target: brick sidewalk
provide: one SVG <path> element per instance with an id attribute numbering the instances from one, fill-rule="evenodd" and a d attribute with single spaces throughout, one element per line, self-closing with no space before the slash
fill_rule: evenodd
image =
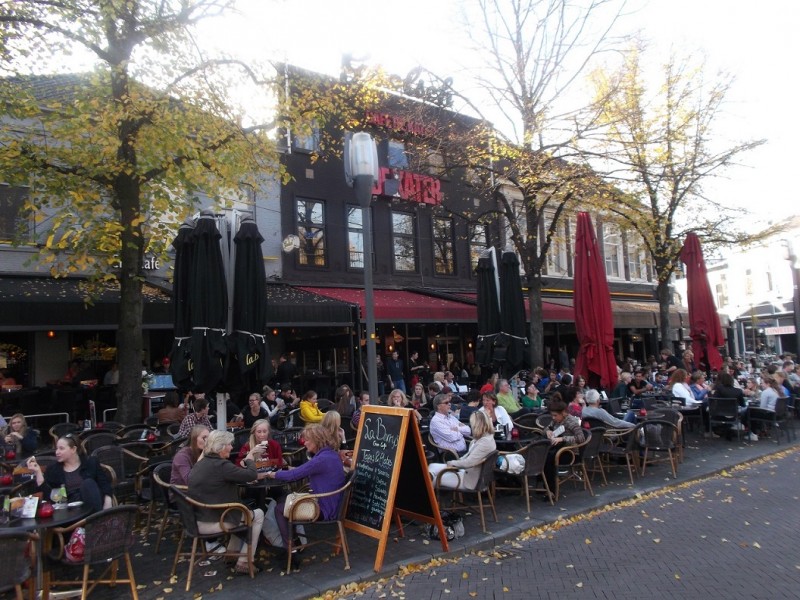
<path id="1" fill-rule="evenodd" d="M 341 596 L 352 600 L 387 598 L 402 593 L 405 597 L 417 599 L 464 598 L 598 598 L 630 599 L 689 598 L 797 598 L 800 587 L 800 562 L 797 557 L 797 534 L 800 518 L 796 509 L 800 452 L 794 448 L 783 453 L 719 475 L 665 489 L 596 513 L 576 517 L 572 523 L 544 527 L 529 539 L 508 544 L 368 587 L 362 594 Z"/>

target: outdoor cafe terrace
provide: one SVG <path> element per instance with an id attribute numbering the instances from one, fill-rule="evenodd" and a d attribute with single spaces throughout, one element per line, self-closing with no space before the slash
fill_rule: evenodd
<path id="1" fill-rule="evenodd" d="M 402 567 L 413 564 L 424 564 L 435 558 L 451 557 L 504 545 L 524 532 L 684 482 L 708 476 L 797 445 L 796 436 L 764 437 L 755 442 L 738 441 L 737 436 L 706 438 L 697 427 L 685 430 L 682 457 L 674 476 L 669 461 L 648 465 L 645 474 L 629 472 L 624 461 L 606 460 L 604 466 L 605 484 L 599 472 L 591 474 L 591 492 L 578 479 L 564 482 L 554 506 L 532 493 L 530 513 L 520 489 L 495 491 L 497 521 L 485 506 L 486 532 L 481 530 L 481 519 L 477 508 L 462 511 L 465 536 L 450 542 L 449 552 L 443 552 L 440 543 L 429 538 L 427 524 L 404 519 L 404 537 L 392 526 L 382 569 L 377 574 L 373 569 L 378 541 L 347 529 L 350 569 L 346 570 L 343 556 L 326 546 L 314 546 L 293 557 L 293 572 L 286 573 L 286 552 L 275 551 L 261 540 L 256 556 L 256 566 L 262 571 L 253 578 L 237 575 L 221 560 L 204 560 L 194 568 L 190 591 L 184 591 L 189 564 L 184 558 L 179 561 L 174 578 L 170 576 L 177 547 L 178 530 L 166 534 L 155 551 L 164 508 L 156 503 L 147 527 L 150 508 L 146 462 L 117 467 L 126 474 L 117 478 L 119 503 L 138 506 L 139 514 L 131 556 L 138 595 L 143 600 L 163 598 L 195 598 L 217 594 L 222 598 L 241 592 L 256 598 L 311 598 L 354 582 L 363 583 L 394 574 Z M 152 427 L 128 427 L 128 439 L 115 439 L 112 443 L 149 458 L 152 463 L 168 459 L 175 447 L 169 444 L 165 428 L 150 439 L 140 437 Z M 114 588 L 100 585 L 91 594 L 92 598 L 112 600 L 131 593 L 126 584 L 120 583 Z M 291 460 L 302 460 L 302 453 L 297 452 L 297 438 L 290 432 L 276 431 L 274 437 L 283 442 Z M 135 471 L 143 475 L 131 490 L 125 490 L 123 484 Z M 440 496 L 442 511 L 449 508 L 450 494 L 443 491 Z M 49 528 L 44 518 L 38 530 L 47 538 Z M 44 463 L 49 441 L 37 455 Z M 335 528 L 324 526 L 323 533 L 335 536 Z M 527 442 L 524 431 L 519 446 Z M 436 448 L 427 447 L 429 457 Z M 86 434 L 88 446 L 92 435 Z"/>

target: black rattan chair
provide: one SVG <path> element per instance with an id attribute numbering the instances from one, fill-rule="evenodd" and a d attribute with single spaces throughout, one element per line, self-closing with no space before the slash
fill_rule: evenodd
<path id="1" fill-rule="evenodd" d="M 22 585 L 27 582 L 29 589 L 29 598 L 33 600 L 35 588 L 34 582 L 35 568 L 35 546 L 33 542 L 38 539 L 37 534 L 17 531 L 0 531 L 0 553 L 3 557 L 3 566 L 0 570 L 0 593 L 11 589 L 15 590 L 16 600 L 23 600 Z"/>
<path id="2" fill-rule="evenodd" d="M 287 568 L 286 573 L 291 573 L 292 560 L 295 552 L 319 544 L 326 544 L 332 546 L 337 550 L 341 549 L 344 557 L 346 570 L 350 569 L 348 545 L 344 526 L 344 522 L 352 484 L 353 471 L 347 475 L 345 483 L 341 488 L 327 493 L 317 494 L 311 494 L 299 502 L 294 504 L 292 512 L 289 516 L 289 537 L 287 551 Z M 335 519 L 327 520 L 320 519 L 313 521 L 295 521 L 293 517 L 295 511 L 301 502 L 316 502 L 318 498 L 337 495 L 341 494 L 338 512 Z M 336 525 L 336 535 L 332 537 L 324 537 L 312 539 L 308 537 L 308 532 L 316 527 Z M 304 535 L 308 540 L 305 544 L 295 545 L 296 529 L 301 524 L 304 528 Z"/>
<path id="3" fill-rule="evenodd" d="M 86 598 L 99 583 L 114 586 L 118 583 L 129 583 L 133 599 L 138 600 L 138 595 L 130 552 L 134 542 L 133 530 L 139 508 L 128 505 L 112 508 L 96 513 L 66 528 L 52 528 L 56 544 L 53 550 L 45 554 L 42 597 L 45 600 L 49 597 L 50 589 L 55 586 L 75 586 L 75 580 L 61 580 L 53 579 L 53 571 L 57 568 L 82 568 L 83 572 L 81 598 Z M 66 560 L 64 548 L 72 533 L 77 527 L 83 527 L 85 531 L 85 546 L 83 559 L 78 562 Z M 125 561 L 128 579 L 117 579 L 118 563 L 120 559 Z M 91 580 L 89 576 L 93 566 L 105 568 L 98 578 Z"/>

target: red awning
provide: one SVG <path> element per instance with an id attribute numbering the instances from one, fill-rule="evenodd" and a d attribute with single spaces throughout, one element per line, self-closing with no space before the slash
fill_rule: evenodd
<path id="1" fill-rule="evenodd" d="M 450 323 L 455 322 L 477 322 L 477 309 L 474 305 L 402 290 L 374 290 L 374 306 L 376 322 L 417 322 L 421 323 L 438 322 Z M 309 287 L 304 286 L 299 289 L 347 303 L 360 306 L 363 317 L 364 305 L 364 289 Z"/>
<path id="2" fill-rule="evenodd" d="M 543 322 L 574 322 L 574 311 L 571 305 L 564 305 L 550 302 L 542 300 Z M 530 322 L 530 313 L 529 300 L 526 295 L 524 300 L 526 320 Z M 477 298 L 477 294 L 471 293 L 458 292 L 457 295 L 474 300 Z"/>

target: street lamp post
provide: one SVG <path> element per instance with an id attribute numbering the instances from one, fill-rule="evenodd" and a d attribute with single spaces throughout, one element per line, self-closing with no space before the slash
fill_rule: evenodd
<path id="1" fill-rule="evenodd" d="M 362 209 L 363 235 L 363 253 L 366 335 L 368 391 L 373 402 L 377 402 L 378 396 L 375 332 L 372 256 L 372 223 L 370 207 L 374 183 L 378 180 L 378 164 L 377 149 L 370 135 L 364 132 L 359 132 L 347 137 L 345 141 L 345 176 L 349 185 L 354 188 L 356 197 Z"/>
<path id="2" fill-rule="evenodd" d="M 784 240 L 786 244 L 788 257 L 790 264 L 792 276 L 793 319 L 795 331 L 795 357 L 800 356 L 800 270 L 798 262 L 798 258 L 793 245 L 792 240 Z"/>

